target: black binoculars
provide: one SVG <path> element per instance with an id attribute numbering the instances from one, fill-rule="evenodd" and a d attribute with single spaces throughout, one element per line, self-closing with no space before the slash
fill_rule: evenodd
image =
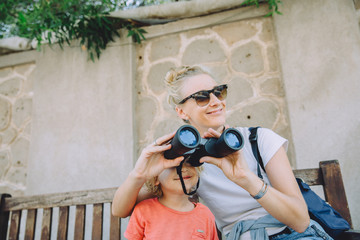
<path id="1" fill-rule="evenodd" d="M 201 138 L 199 133 L 196 128 L 190 125 L 182 125 L 177 131 L 174 137 L 171 141 L 171 149 L 164 152 L 164 157 L 167 159 L 173 159 L 180 156 L 184 156 L 186 160 L 190 164 L 195 167 L 202 165 L 199 161 L 203 156 L 209 156 L 219 158 L 229 155 L 229 154 L 239 150 L 243 147 L 244 144 L 243 137 L 237 129 L 233 128 L 229 128 L 224 131 L 219 138 L 208 138 L 210 139 Z"/>

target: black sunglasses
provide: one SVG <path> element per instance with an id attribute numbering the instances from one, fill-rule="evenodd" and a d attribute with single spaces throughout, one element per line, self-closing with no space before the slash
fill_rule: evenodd
<path id="1" fill-rule="evenodd" d="M 225 99 L 227 95 L 227 84 L 223 84 L 225 85 L 220 85 L 215 87 L 211 90 L 202 90 L 190 95 L 178 103 L 181 104 L 185 103 L 188 99 L 192 98 L 196 101 L 197 105 L 202 107 L 207 105 L 210 101 L 210 94 L 212 93 L 221 101 Z"/>

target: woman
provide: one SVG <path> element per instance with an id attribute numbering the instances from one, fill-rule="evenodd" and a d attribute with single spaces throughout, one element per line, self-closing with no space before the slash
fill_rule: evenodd
<path id="1" fill-rule="evenodd" d="M 305 202 L 298 187 L 286 154 L 287 141 L 270 130 L 262 128 L 258 129 L 258 145 L 267 173 L 262 173 L 264 181 L 256 175 L 257 163 L 253 156 L 248 138 L 250 131 L 246 128 L 237 128 L 244 135 L 245 145 L 241 150 L 222 158 L 204 157 L 199 162 L 204 162 L 198 194 L 215 215 L 218 226 L 229 239 L 268 239 L 267 235 L 272 239 L 318 239 L 331 239 L 318 224 L 310 220 Z M 168 89 L 170 103 L 174 105 L 178 116 L 186 122 L 195 127 L 203 138 L 219 137 L 226 123 L 226 103 L 227 85 L 218 85 L 212 76 L 198 67 L 183 67 L 168 72 L 165 78 L 165 82 Z M 112 209 L 114 215 L 121 217 L 128 216 L 137 202 L 152 197 L 142 187 L 145 181 L 158 174 L 164 169 L 179 165 L 184 157 L 179 157 L 173 160 L 164 159 L 163 152 L 171 148 L 168 142 L 175 135 L 173 133 L 157 139 L 150 145 L 143 150 L 134 168 L 115 194 Z"/>

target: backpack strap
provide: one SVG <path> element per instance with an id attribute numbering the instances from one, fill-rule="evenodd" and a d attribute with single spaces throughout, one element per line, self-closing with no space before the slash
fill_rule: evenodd
<path id="1" fill-rule="evenodd" d="M 250 129 L 249 127 L 250 133 L 249 140 L 251 144 L 253 154 L 258 163 L 257 172 L 259 178 L 263 179 L 263 177 L 259 167 L 260 165 L 264 172 L 266 172 L 265 169 L 259 150 L 257 142 L 257 129 L 260 127 L 251 127 Z"/>

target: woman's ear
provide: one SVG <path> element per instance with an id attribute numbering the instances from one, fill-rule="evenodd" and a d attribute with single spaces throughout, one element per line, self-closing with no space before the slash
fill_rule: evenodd
<path id="1" fill-rule="evenodd" d="M 176 106 L 175 109 L 177 113 L 178 117 L 179 117 L 185 121 L 189 121 L 189 117 L 188 116 L 182 108 L 178 106 Z"/>

